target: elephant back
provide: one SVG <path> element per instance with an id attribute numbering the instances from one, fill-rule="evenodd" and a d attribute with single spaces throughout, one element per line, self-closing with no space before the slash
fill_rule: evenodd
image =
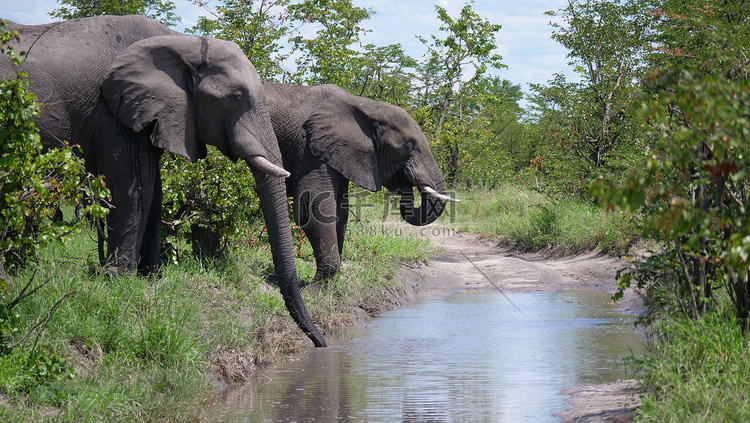
<path id="1" fill-rule="evenodd" d="M 49 24 L 28 26 L 13 23 L 12 27 L 19 30 L 20 43 L 15 49 L 27 51 L 22 67 L 29 75 L 32 80 L 44 73 L 51 78 L 58 80 L 59 84 L 87 82 L 91 85 L 97 85 L 100 81 L 114 57 L 134 42 L 157 35 L 175 34 L 176 32 L 157 22 L 142 16 L 99 16 L 58 22 Z M 90 78 L 80 78 L 80 71 L 89 72 Z"/>
<path id="2" fill-rule="evenodd" d="M 303 160 L 307 147 L 307 134 L 304 128 L 304 124 L 323 102 L 332 96 L 343 95 L 349 95 L 347 91 L 334 85 L 305 86 L 289 84 L 280 84 L 268 81 L 263 81 L 263 87 L 266 94 L 266 101 L 276 138 L 277 138 L 283 159 L 285 168 L 293 173 Z"/>
<path id="3" fill-rule="evenodd" d="M 93 108 L 98 105 L 99 89 L 111 63 L 117 55 L 130 45 L 145 38 L 176 33 L 160 23 L 142 16 L 99 16 L 39 25 L 22 25 L 10 22 L 11 28 L 18 30 L 20 43 L 10 42 L 15 51 L 25 51 L 26 55 L 20 68 L 27 73 L 32 83 L 31 90 L 43 105 L 41 117 L 36 122 L 46 146 L 57 146 L 61 138 L 75 144 L 81 142 L 81 129 L 69 127 L 71 122 L 84 128 L 92 124 L 85 118 L 93 115 Z M 0 65 L 4 69 L 11 66 L 6 58 Z"/>

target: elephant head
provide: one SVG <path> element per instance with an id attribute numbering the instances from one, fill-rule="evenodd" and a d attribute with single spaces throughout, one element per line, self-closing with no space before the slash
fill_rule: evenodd
<path id="1" fill-rule="evenodd" d="M 121 122 L 137 132 L 151 125 L 151 140 L 154 145 L 193 161 L 206 157 L 205 144 L 214 145 L 224 154 L 234 160 L 245 159 L 251 165 L 270 175 L 286 177 L 290 174 L 268 159 L 274 152 L 268 149 L 277 145 L 266 109 L 263 90 L 255 69 L 236 44 L 218 39 L 177 35 L 164 35 L 145 39 L 131 45 L 116 57 L 101 87 L 101 91 L 110 109 Z"/>
<path id="2" fill-rule="evenodd" d="M 458 201 L 448 197 L 445 180 L 430 150 L 428 140 L 416 122 L 402 108 L 384 103 L 346 94 L 332 95 L 321 103 L 305 123 L 304 128 L 308 135 L 310 151 L 348 179 L 371 191 L 378 191 L 384 186 L 393 193 L 401 194 L 400 209 L 402 218 L 410 224 L 420 226 L 430 224 L 440 216 L 448 201 Z M 421 192 L 422 204 L 418 207 L 414 207 L 414 186 Z"/>
<path id="3" fill-rule="evenodd" d="M 271 245 L 278 282 L 288 310 L 298 325 L 317 346 L 326 346 L 324 339 L 308 315 L 301 297 L 295 268 L 292 239 L 286 201 L 284 177 L 290 176 L 283 168 L 279 149 L 268 113 L 262 84 L 253 66 L 236 44 L 216 39 L 181 35 L 164 35 L 147 38 L 132 44 L 116 56 L 101 86 L 101 93 L 109 109 L 119 122 L 138 133 L 148 131 L 151 144 L 194 161 L 206 156 L 205 144 L 213 145 L 232 160 L 243 159 L 251 166 L 262 206 Z"/>

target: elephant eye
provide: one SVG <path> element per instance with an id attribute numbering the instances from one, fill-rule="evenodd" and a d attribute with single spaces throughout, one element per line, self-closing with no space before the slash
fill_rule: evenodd
<path id="1" fill-rule="evenodd" d="M 231 96 L 232 100 L 236 102 L 236 103 L 240 103 L 243 101 L 244 97 L 243 93 L 240 91 L 234 91 Z"/>
<path id="2" fill-rule="evenodd" d="M 415 144 L 413 141 L 410 141 L 406 143 L 406 150 L 407 154 L 412 152 L 414 150 Z"/>

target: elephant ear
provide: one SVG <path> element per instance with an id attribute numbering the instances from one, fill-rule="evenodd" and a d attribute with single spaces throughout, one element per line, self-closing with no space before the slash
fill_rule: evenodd
<path id="1" fill-rule="evenodd" d="M 304 124 L 304 128 L 307 134 L 311 152 L 331 167 L 356 184 L 370 191 L 379 191 L 382 187 L 382 180 L 377 164 L 378 153 L 375 141 L 377 128 L 368 111 L 369 100 L 354 96 L 345 94 L 332 96 L 320 104 L 316 110 Z"/>
<path id="2" fill-rule="evenodd" d="M 101 86 L 101 92 L 109 108 L 119 121 L 136 132 L 153 125 L 150 137 L 153 145 L 179 155 L 193 162 L 206 156 L 206 146 L 198 140 L 196 122 L 196 107 L 193 89 L 197 75 L 196 67 L 201 63 L 201 53 L 206 50 L 206 38 L 178 35 L 150 37 L 130 45 L 115 58 Z"/>

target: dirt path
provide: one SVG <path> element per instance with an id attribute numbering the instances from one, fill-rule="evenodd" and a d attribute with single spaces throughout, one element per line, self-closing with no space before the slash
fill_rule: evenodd
<path id="1" fill-rule="evenodd" d="M 617 259 L 592 253 L 573 257 L 550 259 L 537 254 L 520 254 L 481 239 L 474 235 L 451 232 L 429 237 L 432 245 L 440 248 L 441 252 L 434 256 L 429 266 L 403 270 L 401 276 L 402 280 L 413 287 L 415 295 L 444 295 L 458 289 L 475 289 L 494 287 L 503 291 L 554 291 L 564 288 L 583 288 L 604 289 L 614 293 L 617 287 L 615 278 L 617 270 L 623 265 Z M 635 381 L 618 381 L 613 383 L 572 387 L 563 391 L 572 407 L 557 414 L 565 422 L 626 422 L 631 420 L 633 413 L 640 404 Z M 619 303 L 627 312 L 638 313 L 642 308 L 642 300 L 635 292 L 627 292 Z"/>

